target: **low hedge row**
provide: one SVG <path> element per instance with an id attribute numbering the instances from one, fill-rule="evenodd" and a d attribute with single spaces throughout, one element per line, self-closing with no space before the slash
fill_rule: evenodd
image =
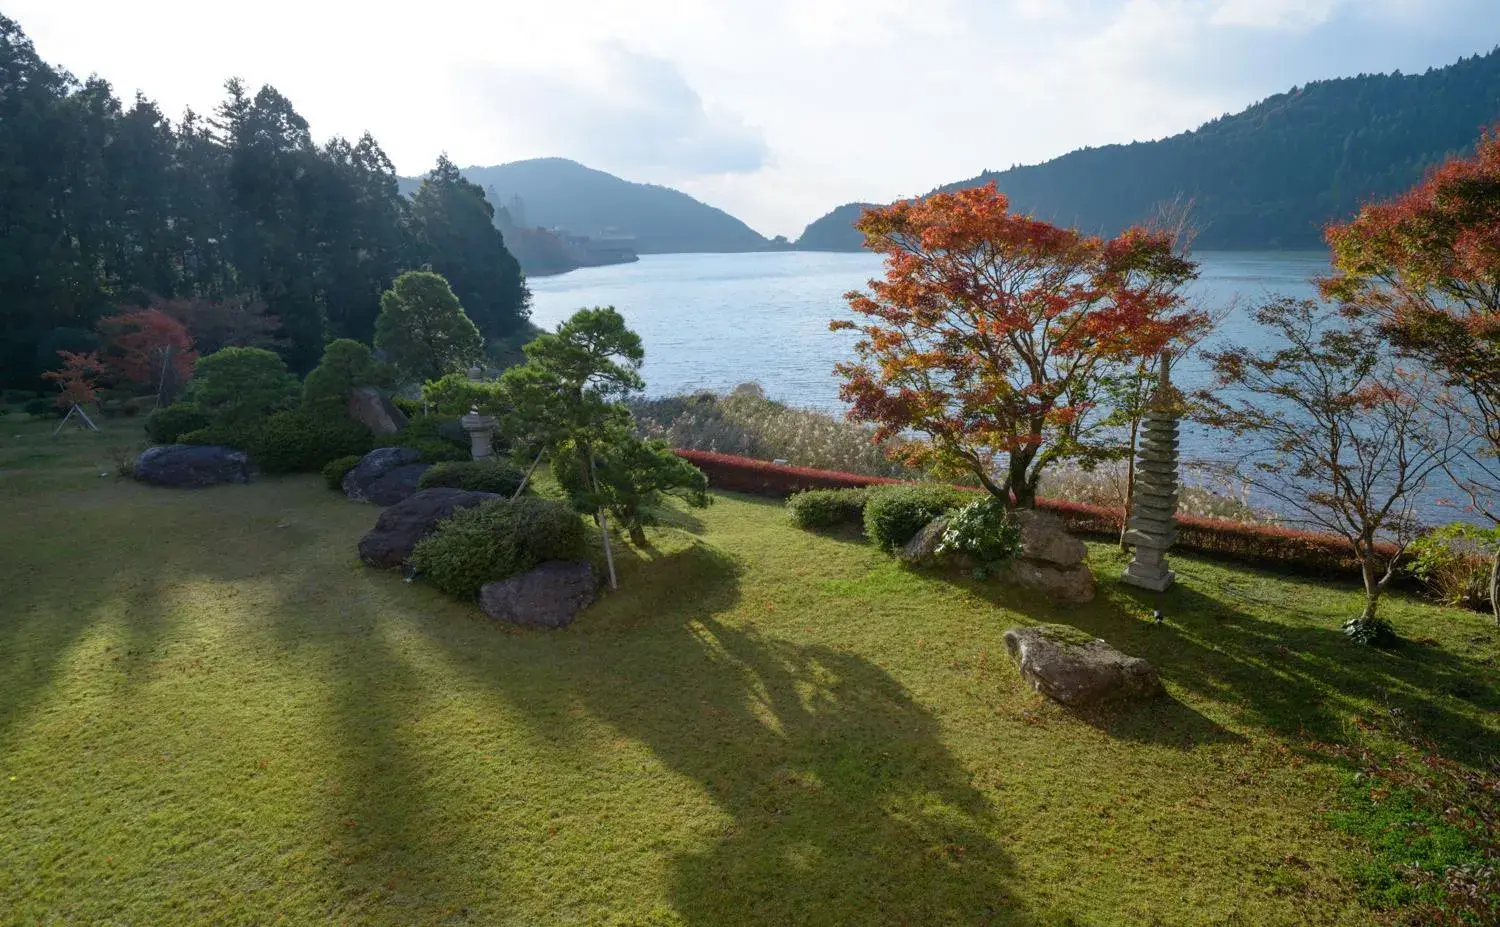
<path id="1" fill-rule="evenodd" d="M 1206 553 L 1249 564 L 1319 576 L 1358 576 L 1361 569 L 1347 542 L 1339 537 L 1301 530 L 1179 515 L 1176 549 Z M 711 452 L 682 450 L 675 452 L 703 470 L 714 488 L 781 497 L 811 489 L 857 488 L 903 482 L 893 479 L 796 467 Z M 1123 510 L 1053 499 L 1040 499 L 1037 508 L 1059 515 L 1074 534 L 1111 538 L 1119 537 Z"/>

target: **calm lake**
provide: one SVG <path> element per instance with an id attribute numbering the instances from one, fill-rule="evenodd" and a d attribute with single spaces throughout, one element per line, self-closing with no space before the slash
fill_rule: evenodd
<path id="1" fill-rule="evenodd" d="M 612 304 L 643 339 L 646 351 L 645 376 L 649 395 L 666 395 L 701 389 L 723 390 L 748 380 L 760 383 L 771 397 L 796 405 L 832 411 L 842 409 L 833 364 L 850 358 L 857 334 L 828 332 L 828 321 L 848 315 L 842 295 L 880 273 L 880 257 L 866 253 L 779 252 L 740 254 L 650 255 L 633 264 L 581 269 L 561 276 L 532 279 L 534 322 L 550 329 L 580 307 Z M 1192 294 L 1205 308 L 1239 305 L 1213 338 L 1243 341 L 1257 337 L 1247 307 L 1270 294 L 1312 296 L 1309 277 L 1327 271 L 1327 256 L 1320 252 L 1198 253 L 1202 274 Z M 1188 364 L 1178 373 L 1181 386 L 1201 384 L 1202 368 Z"/>
<path id="2" fill-rule="evenodd" d="M 861 287 L 881 270 L 881 259 L 872 254 L 782 252 L 737 254 L 649 255 L 632 264 L 587 269 L 529 281 L 534 295 L 533 321 L 550 330 L 580 307 L 613 305 L 642 337 L 647 355 L 643 371 L 648 395 L 667 395 L 703 389 L 724 391 L 742 382 L 757 381 L 771 397 L 800 407 L 842 412 L 833 365 L 852 356 L 855 333 L 828 331 L 828 321 L 848 314 L 842 294 Z M 1231 342 L 1254 346 L 1263 337 L 1250 315 L 1256 305 L 1271 295 L 1310 297 L 1317 294 L 1309 279 L 1328 270 L 1328 256 L 1322 252 L 1198 252 L 1201 275 L 1192 290 L 1192 299 L 1206 310 L 1231 309 L 1205 347 Z M 1238 454 L 1235 442 L 1223 433 L 1185 422 L 1180 443 L 1185 460 L 1221 460 Z M 1451 484 L 1439 476 L 1421 497 L 1422 517 L 1433 523 L 1469 517 L 1438 500 L 1457 496 Z M 1185 389 L 1208 385 L 1206 366 L 1190 357 L 1175 368 L 1175 381 Z"/>

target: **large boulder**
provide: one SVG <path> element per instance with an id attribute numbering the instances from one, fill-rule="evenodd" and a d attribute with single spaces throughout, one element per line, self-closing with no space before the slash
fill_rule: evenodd
<path id="1" fill-rule="evenodd" d="M 409 419 L 393 402 L 376 388 L 367 386 L 351 389 L 347 410 L 352 419 L 364 425 L 376 436 L 393 434 L 407 426 Z"/>
<path id="2" fill-rule="evenodd" d="M 481 608 L 490 619 L 528 627 L 554 629 L 565 627 L 573 621 L 577 614 L 594 601 L 598 586 L 598 580 L 591 564 L 584 562 L 553 561 L 542 564 L 531 571 L 482 586 L 479 597 Z"/>
<path id="3" fill-rule="evenodd" d="M 421 456 L 420 452 L 412 448 L 386 447 L 373 450 L 364 456 L 359 463 L 345 475 L 341 485 L 349 500 L 357 502 L 367 502 L 376 501 L 370 496 L 371 487 L 388 474 L 400 467 L 416 465 Z"/>
<path id="4" fill-rule="evenodd" d="M 1088 554 L 1084 543 L 1068 533 L 1062 520 L 1053 514 L 1032 509 L 1025 509 L 1014 512 L 1014 518 L 1020 529 L 1020 557 L 1028 560 L 1049 564 L 1065 569 L 1082 564 Z"/>
<path id="5" fill-rule="evenodd" d="M 448 488 L 437 488 L 418 491 L 384 510 L 380 515 L 374 527 L 360 539 L 358 549 L 361 560 L 370 565 L 385 568 L 399 568 L 405 564 L 416 544 L 434 530 L 438 524 L 459 509 L 472 507 L 491 499 L 504 498 L 496 494 Z"/>
<path id="6" fill-rule="evenodd" d="M 248 457 L 244 452 L 225 446 L 202 446 L 175 444 L 147 448 L 134 463 L 133 474 L 138 481 L 158 486 L 177 488 L 200 488 L 218 485 L 250 482 L 252 472 Z"/>
<path id="7" fill-rule="evenodd" d="M 419 491 L 421 477 L 431 465 L 423 463 L 414 463 L 393 468 L 369 484 L 365 491 L 367 501 L 380 506 L 387 506 L 399 503 Z"/>
<path id="8" fill-rule="evenodd" d="M 939 560 L 937 549 L 940 545 L 949 523 L 948 516 L 937 516 L 916 534 L 898 553 L 899 559 L 908 564 L 923 566 L 934 566 Z"/>
<path id="9" fill-rule="evenodd" d="M 1001 581 L 1041 594 L 1056 602 L 1079 605 L 1093 600 L 1095 593 L 1095 578 L 1088 566 L 1081 563 L 1065 569 L 1046 562 L 1023 559 L 1014 559 L 1003 565 L 998 574 Z"/>
<path id="10" fill-rule="evenodd" d="M 1003 634 L 1007 650 L 1017 664 L 1023 677 L 1036 691 L 1066 705 L 1077 707 L 1112 701 L 1154 697 L 1163 691 L 1159 676 L 1147 660 L 1126 655 L 1105 642 L 1066 626 L 1044 625 L 1039 627 L 1011 628 Z"/>

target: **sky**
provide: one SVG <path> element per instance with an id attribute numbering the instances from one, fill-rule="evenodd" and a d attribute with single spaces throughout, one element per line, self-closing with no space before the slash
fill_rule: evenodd
<path id="1" fill-rule="evenodd" d="M 316 137 L 375 135 L 403 175 L 420 174 L 444 151 L 461 166 L 561 155 L 632 180 L 674 186 L 739 217 L 764 234 L 796 238 L 806 224 L 844 201 L 890 201 L 989 170 L 1045 160 L 1079 147 L 1164 137 L 1308 81 L 1363 73 L 1426 70 L 1500 45 L 1500 0 L 669 0 L 531 0 L 524 2 L 261 0 L 252 4 L 187 0 L 6 0 L 4 13 L 20 23 L 45 59 L 82 77 L 98 73 L 126 100 L 141 91 L 173 116 L 187 107 L 211 112 L 228 76 L 277 87 L 308 120 Z"/>

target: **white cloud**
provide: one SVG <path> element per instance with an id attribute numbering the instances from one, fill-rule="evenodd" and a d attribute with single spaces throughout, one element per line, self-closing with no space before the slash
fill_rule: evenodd
<path id="1" fill-rule="evenodd" d="M 1319 25 L 1329 20 L 1344 0 L 1222 0 L 1209 18 L 1210 24 L 1224 26 L 1239 26 L 1266 29 L 1304 29 Z"/>
<path id="2" fill-rule="evenodd" d="M 581 67 L 526 70 L 476 67 L 460 74 L 459 90 L 484 125 L 484 130 L 500 139 L 523 134 L 545 153 L 560 153 L 603 169 L 679 179 L 709 174 L 754 172 L 766 164 L 769 151 L 760 132 L 729 112 L 706 105 L 675 64 L 665 59 L 636 52 L 618 43 L 603 44 Z"/>
<path id="3" fill-rule="evenodd" d="M 1496 0 L 860 0 L 425 0 L 368 0 L 364 4 L 265 0 L 253 8 L 194 0 L 8 0 L 5 11 L 32 36 L 43 56 L 80 74 L 99 72 L 127 99 L 138 87 L 170 113 L 214 107 L 226 76 L 274 84 L 290 98 L 320 137 L 373 131 L 403 173 L 423 172 L 443 150 L 460 163 L 494 163 L 545 155 L 568 156 L 627 177 L 678 186 L 770 233 L 798 234 L 804 224 L 845 200 L 890 200 L 994 168 L 1043 160 L 1083 145 L 1161 137 L 1299 83 L 1364 71 L 1417 70 L 1500 44 Z"/>

